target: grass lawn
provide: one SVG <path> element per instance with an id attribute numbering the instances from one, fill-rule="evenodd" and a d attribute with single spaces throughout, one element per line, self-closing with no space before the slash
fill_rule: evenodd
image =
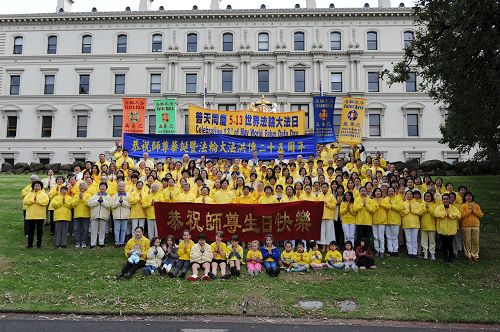
<path id="1" fill-rule="evenodd" d="M 107 248 L 94 250 L 54 249 L 52 237 L 45 230 L 42 250 L 27 250 L 23 230 L 20 191 L 29 180 L 29 176 L 0 176 L 0 217 L 3 233 L 0 239 L 0 311 L 56 313 L 141 314 L 189 315 L 193 314 L 240 315 L 242 301 L 249 301 L 248 315 L 313 318 L 347 318 L 499 323 L 500 301 L 500 260 L 496 253 L 500 252 L 498 218 L 500 214 L 500 205 L 497 200 L 500 176 L 454 177 L 447 178 L 456 185 L 465 184 L 472 190 L 486 215 L 481 228 L 481 262 L 472 265 L 461 258 L 452 265 L 438 261 L 411 260 L 402 257 L 377 260 L 378 270 L 361 272 L 357 274 L 329 270 L 304 274 L 281 274 L 277 280 L 264 275 L 254 278 L 244 276 L 236 280 L 190 283 L 184 280 L 163 279 L 158 276 L 144 277 L 139 273 L 131 280 L 115 281 L 114 277 L 125 261 L 122 249 Z M 322 300 L 325 304 L 321 310 L 304 311 L 296 305 L 302 299 Z M 340 312 L 337 302 L 351 299 L 357 303 L 358 309 L 348 313 Z"/>

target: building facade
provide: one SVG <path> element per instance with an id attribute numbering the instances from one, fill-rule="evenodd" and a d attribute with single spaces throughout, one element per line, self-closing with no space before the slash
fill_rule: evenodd
<path id="1" fill-rule="evenodd" d="M 154 99 L 176 98 L 178 107 L 177 127 L 180 133 L 186 132 L 188 104 L 203 105 L 205 84 L 208 93 L 206 98 L 207 108 L 229 110 L 246 109 L 262 95 L 278 105 L 279 113 L 305 109 L 311 129 L 313 122 L 312 101 L 321 91 L 328 96 L 336 96 L 336 125 L 339 121 L 342 96 L 367 97 L 364 144 L 369 154 L 379 150 L 391 161 L 419 158 L 423 160 L 438 159 L 453 162 L 467 157 L 438 143 L 440 137 L 439 126 L 446 119 L 446 111 L 418 89 L 419 79 L 416 69 L 405 84 L 388 85 L 377 74 L 402 58 L 404 46 L 412 42 L 416 32 L 410 8 L 390 7 L 340 9 L 332 8 L 316 8 L 314 1 L 308 1 L 308 8 L 235 10 L 229 9 L 193 10 L 183 11 L 151 10 L 149 1 L 141 1 L 141 11 L 69 13 L 72 1 L 66 0 L 64 9 L 53 14 L 0 15 L 0 162 L 72 162 L 76 160 L 95 160 L 100 152 L 108 151 L 121 136 L 121 97 L 146 97 L 148 101 L 147 131 L 153 133 L 155 128 Z"/>

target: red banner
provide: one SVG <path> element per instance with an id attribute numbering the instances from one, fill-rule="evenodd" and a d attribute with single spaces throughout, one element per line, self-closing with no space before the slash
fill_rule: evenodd
<path id="1" fill-rule="evenodd" d="M 136 133 L 141 134 L 145 132 L 146 102 L 147 104 L 146 98 L 122 98 L 123 112 L 123 122 L 122 133 Z"/>
<path id="2" fill-rule="evenodd" d="M 180 240 L 184 229 L 189 229 L 194 240 L 199 233 L 205 233 L 210 241 L 215 240 L 216 231 L 223 231 L 226 235 L 226 239 L 230 239 L 231 235 L 238 234 L 241 241 L 261 240 L 265 234 L 271 233 L 276 240 L 290 240 L 294 239 L 313 240 L 319 240 L 320 236 L 324 202 L 299 201 L 290 203 L 268 204 L 208 204 L 186 203 L 155 203 L 155 212 L 159 236 L 163 238 L 171 234 Z"/>

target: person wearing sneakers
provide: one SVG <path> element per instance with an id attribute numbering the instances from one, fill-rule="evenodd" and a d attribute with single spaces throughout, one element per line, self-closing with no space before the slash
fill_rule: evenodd
<path id="1" fill-rule="evenodd" d="M 198 274 L 198 270 L 202 267 L 204 273 L 202 279 L 205 280 L 209 280 L 211 279 L 210 275 L 213 274 L 210 272 L 212 259 L 213 259 L 213 253 L 210 246 L 206 242 L 206 234 L 200 233 L 198 237 L 198 243 L 194 245 L 191 249 L 190 255 L 190 259 L 192 271 L 192 275 L 187 279 L 193 282 L 199 280 Z"/>
<path id="2" fill-rule="evenodd" d="M 344 246 L 345 250 L 343 252 L 343 256 L 345 272 L 347 272 L 351 269 L 352 269 L 356 272 L 358 272 L 358 268 L 355 261 L 356 261 L 356 254 L 354 250 L 353 251 L 353 246 L 351 241 L 346 241 Z"/>

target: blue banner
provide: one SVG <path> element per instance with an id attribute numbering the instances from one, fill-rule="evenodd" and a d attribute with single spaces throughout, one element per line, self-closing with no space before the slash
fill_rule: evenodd
<path id="1" fill-rule="evenodd" d="M 337 141 L 334 128 L 334 117 L 335 97 L 313 97 L 314 109 L 314 132 L 318 143 L 328 143 Z"/>
<path id="2" fill-rule="evenodd" d="M 283 152 L 286 158 L 294 157 L 295 158 L 299 155 L 307 156 L 316 154 L 316 139 L 314 135 L 310 135 L 276 138 L 253 137 L 222 135 L 164 135 L 130 134 L 126 133 L 124 136 L 124 148 L 128 150 L 131 157 L 142 158 L 144 152 L 148 152 L 151 158 L 160 159 L 165 159 L 166 157 L 181 158 L 184 154 L 188 154 L 192 158 L 198 158 L 203 155 L 209 158 L 242 159 L 252 159 L 252 151 L 257 151 L 259 159 L 267 160 L 272 159 L 277 159 L 279 152 Z"/>

